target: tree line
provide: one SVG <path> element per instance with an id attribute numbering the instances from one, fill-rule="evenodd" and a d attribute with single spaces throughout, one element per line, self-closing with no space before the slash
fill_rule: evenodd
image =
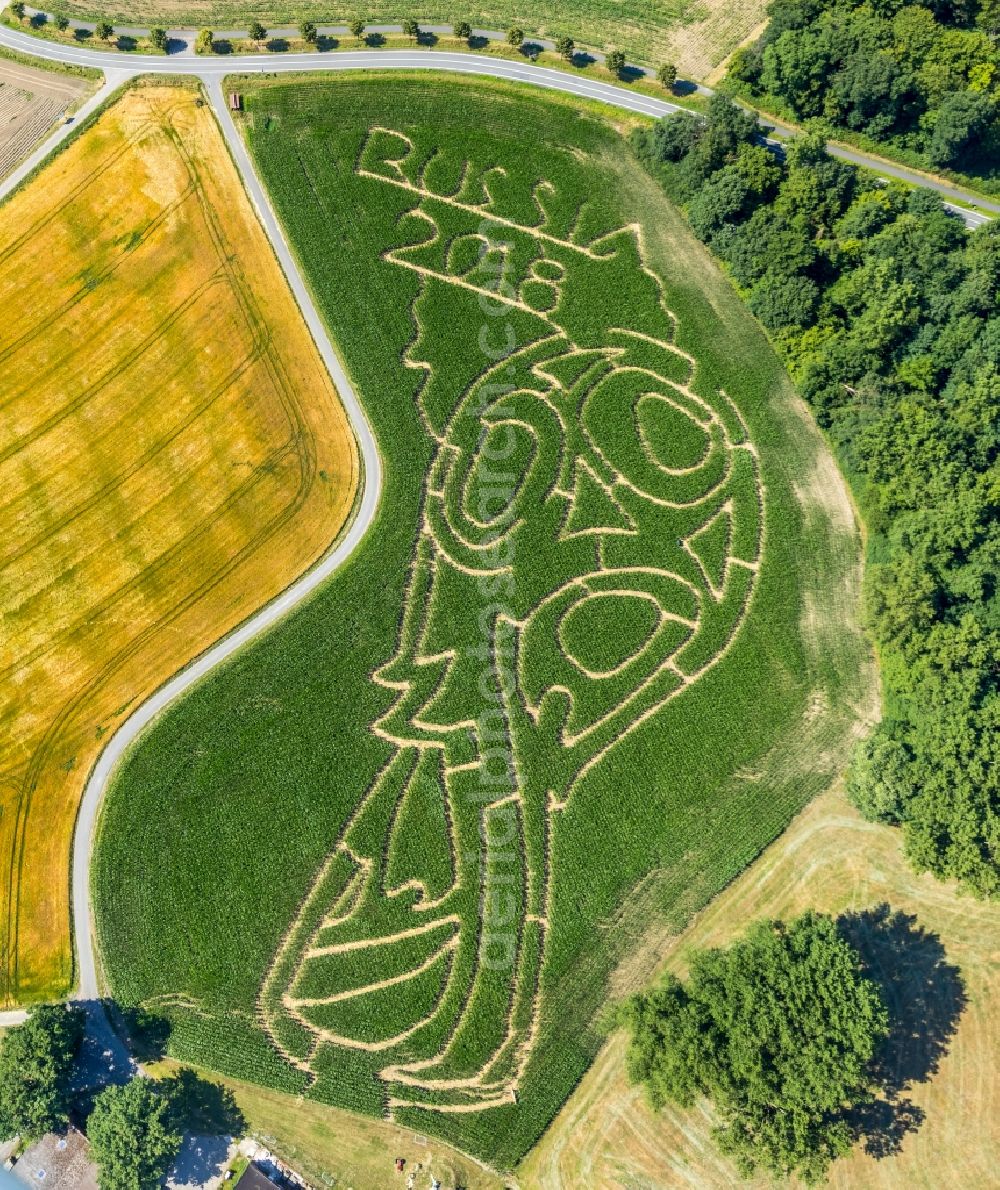
<path id="1" fill-rule="evenodd" d="M 758 42 L 734 55 L 729 78 L 800 121 L 818 117 L 833 129 L 848 130 L 912 153 L 931 166 L 993 176 L 1000 137 L 998 90 L 1000 83 L 1000 0 L 846 0 L 771 0 L 768 26 Z"/>
<path id="2" fill-rule="evenodd" d="M 978 896 L 1000 895 L 1000 589 L 1000 305 L 1000 223 L 993 221 L 970 234 L 934 192 L 888 183 L 828 155 L 818 133 L 794 138 L 783 161 L 761 143 L 753 118 L 722 96 L 714 96 L 704 122 L 682 112 L 634 135 L 637 152 L 686 210 L 694 231 L 724 262 L 737 287 L 765 328 L 839 456 L 869 530 L 864 615 L 880 652 L 884 715 L 875 732 L 859 746 L 849 773 L 849 795 L 868 818 L 902 826 L 907 853 L 917 869 L 956 879 Z"/>

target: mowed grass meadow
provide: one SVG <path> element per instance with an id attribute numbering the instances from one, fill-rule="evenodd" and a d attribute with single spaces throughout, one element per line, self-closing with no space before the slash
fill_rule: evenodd
<path id="1" fill-rule="evenodd" d="M 533 1146 L 601 1047 L 601 1017 L 616 971 L 685 921 L 743 869 L 836 774 L 872 705 L 860 688 L 868 657 L 857 619 L 860 544 L 841 478 L 764 337 L 676 211 L 630 155 L 621 119 L 508 86 L 397 76 L 243 84 L 248 142 L 371 420 L 386 468 L 377 520 L 359 551 L 309 604 L 172 709 L 136 746 L 107 795 L 94 872 L 99 941 L 111 989 L 121 1001 L 170 1016 L 174 1056 L 244 1079 L 409 1125 L 509 1169 Z M 523 482 L 497 521 L 519 535 L 510 615 L 527 625 L 517 692 L 496 678 L 519 775 L 512 803 L 518 959 L 512 984 L 479 961 L 482 897 L 496 879 L 499 804 L 476 817 L 457 794 L 477 760 L 456 730 L 481 711 L 461 647 L 472 644 L 466 586 L 480 529 L 466 510 L 482 471 L 458 465 L 477 441 L 456 409 L 484 382 L 477 221 L 508 235 L 518 353 L 511 363 L 513 394 L 498 403 Z M 588 569 L 628 571 L 628 615 L 601 621 L 592 596 L 557 623 L 537 612 L 560 581 Z M 631 661 L 654 647 L 672 660 L 641 688 Z M 562 472 L 588 440 L 592 481 Z M 591 723 L 608 724 L 607 746 L 586 748 Z M 653 619 L 641 601 L 669 603 L 673 622 Z M 427 929 L 405 932 L 406 915 L 427 912 Z M 670 464 L 670 487 L 644 503 Z"/>
<path id="2" fill-rule="evenodd" d="M 345 415 L 236 175 L 214 120 L 190 88 L 130 89 L 0 211 L 0 492 L 0 584 L 3 612 L 0 676 L 4 731 L 0 740 L 0 1004 L 58 997 L 73 987 L 68 874 L 72 831 L 85 779 L 109 734 L 152 691 L 296 577 L 330 545 L 352 510 L 357 481 L 356 449 Z"/>

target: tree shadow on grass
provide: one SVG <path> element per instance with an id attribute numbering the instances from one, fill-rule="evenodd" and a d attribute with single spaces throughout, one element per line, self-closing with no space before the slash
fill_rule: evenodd
<path id="1" fill-rule="evenodd" d="M 290 42 L 285 37 L 275 37 L 270 39 L 266 43 L 266 48 L 268 52 L 276 53 L 285 52 L 290 49 Z"/>
<path id="2" fill-rule="evenodd" d="M 137 1062 L 144 1064 L 160 1061 L 166 1056 L 168 1043 L 172 1028 L 171 1022 L 168 1018 L 139 1007 L 122 1007 L 108 1000 L 109 1012 L 117 1013 L 121 1024 L 119 1033 L 124 1032 L 130 1051 Z"/>
<path id="3" fill-rule="evenodd" d="M 182 1068 L 164 1084 L 168 1090 L 171 1120 L 179 1132 L 199 1136 L 241 1136 L 246 1129 L 246 1122 L 232 1092 L 227 1088 L 204 1078 L 191 1068 Z"/>
<path id="4" fill-rule="evenodd" d="M 316 42 L 317 51 L 322 52 L 332 51 L 338 48 L 339 41 L 336 37 L 325 35 L 318 35 Z"/>
<path id="5" fill-rule="evenodd" d="M 837 922 L 842 934 L 859 952 L 865 973 L 880 987 L 889 1012 L 890 1034 L 874 1058 L 873 1075 L 879 1091 L 873 1102 L 856 1109 L 849 1121 L 868 1154 L 879 1159 L 899 1153 L 906 1135 L 919 1129 L 925 1112 L 904 1094 L 916 1084 L 925 1083 L 936 1073 L 954 1035 L 967 1000 L 959 968 L 949 962 L 939 937 L 920 926 L 916 917 L 882 904 L 866 910 L 842 915 Z"/>

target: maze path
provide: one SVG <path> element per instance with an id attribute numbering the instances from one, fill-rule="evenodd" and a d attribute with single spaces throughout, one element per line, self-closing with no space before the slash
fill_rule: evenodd
<path id="1" fill-rule="evenodd" d="M 560 816 L 582 781 L 618 743 L 717 665 L 735 640 L 752 598 L 762 548 L 764 496 L 755 449 L 730 399 L 695 388 L 696 361 L 679 348 L 659 280 L 644 264 L 640 227 L 601 230 L 586 205 L 575 207 L 547 181 L 517 192 L 502 166 L 477 167 L 386 128 L 372 128 L 353 167 L 359 180 L 404 191 L 413 201 L 383 259 L 420 279 L 406 364 L 424 374 L 418 398 L 423 423 L 438 447 L 428 473 L 396 652 L 371 678 L 392 695 L 392 704 L 370 729 L 389 747 L 389 758 L 353 814 L 290 927 L 260 992 L 260 1016 L 279 1051 L 312 1077 L 324 1047 L 338 1046 L 378 1055 L 387 1112 L 414 1105 L 448 1113 L 478 1112 L 515 1099 L 547 1010 L 542 991 L 552 928 L 551 856 Z M 484 352 L 486 315 L 506 327 L 507 346 L 471 382 L 456 353 Z"/>

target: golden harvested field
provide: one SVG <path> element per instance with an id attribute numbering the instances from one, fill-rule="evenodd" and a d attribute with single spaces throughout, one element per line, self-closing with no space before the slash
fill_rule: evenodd
<path id="1" fill-rule="evenodd" d="M 686 948 L 727 944 L 757 917 L 789 917 L 811 907 L 837 914 L 867 910 L 886 902 L 915 920 L 896 934 L 905 940 L 895 948 L 880 942 L 873 953 L 897 994 L 889 997 L 905 1016 L 891 1043 L 890 1064 L 897 1079 L 902 1117 L 923 1117 L 918 1127 L 902 1136 L 900 1152 L 877 1159 L 859 1149 L 832 1167 L 829 1185 L 840 1190 L 937 1190 L 941 1187 L 996 1187 L 1000 1158 L 1000 1078 L 996 1065 L 996 1022 L 1000 1013 L 1000 907 L 957 895 L 952 887 L 912 873 L 902 858 L 898 831 L 864 822 L 836 790 L 820 797 L 802 812 L 786 833 L 680 936 L 664 944 L 662 967 L 683 975 Z M 520 1173 L 522 1186 L 540 1190 L 586 1185 L 595 1189 L 697 1187 L 702 1190 L 771 1186 L 765 1178 L 746 1183 L 713 1146 L 708 1111 L 669 1108 L 657 1116 L 647 1108 L 640 1089 L 629 1086 L 624 1070 L 625 1036 L 614 1035 Z"/>
<path id="2" fill-rule="evenodd" d="M 147 694 L 286 586 L 330 547 L 351 513 L 358 481 L 358 454 L 345 414 L 246 196 L 212 116 L 190 89 L 151 87 L 129 91 L 0 213 L 0 542 L 0 693 L 3 731 L 0 737 L 0 1003 L 59 995 L 73 983 L 68 872 L 74 815 L 86 778 L 106 737 Z"/>

